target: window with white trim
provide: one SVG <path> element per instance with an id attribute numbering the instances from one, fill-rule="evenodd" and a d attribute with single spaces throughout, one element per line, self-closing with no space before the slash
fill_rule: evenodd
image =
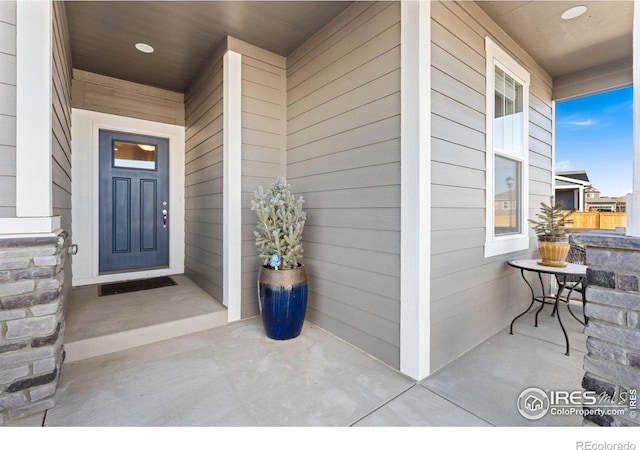
<path id="1" fill-rule="evenodd" d="M 486 230 L 485 257 L 493 256 L 526 249 L 529 247 L 529 232 L 526 219 L 529 192 L 528 183 L 529 95 L 530 74 L 510 56 L 487 36 L 485 40 L 486 58 L 486 190 Z"/>

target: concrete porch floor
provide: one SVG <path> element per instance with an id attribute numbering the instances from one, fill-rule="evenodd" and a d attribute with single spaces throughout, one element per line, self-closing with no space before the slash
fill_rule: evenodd
<path id="1" fill-rule="evenodd" d="M 516 411 L 516 398 L 526 388 L 580 390 L 585 342 L 582 326 L 570 317 L 564 307 L 561 312 L 571 340 L 571 356 L 564 356 L 564 340 L 556 319 L 549 316 L 550 308 L 540 315 L 540 327 L 534 328 L 531 314 L 518 320 L 512 337 L 504 330 L 421 382 L 417 383 L 354 347 L 310 323 L 306 323 L 301 336 L 291 341 L 274 341 L 265 337 L 259 317 L 154 343 L 65 364 L 56 407 L 45 413 L 6 425 L 49 426 L 416 426 L 581 426 L 580 416 L 547 416 L 537 421 L 526 420 Z"/>
<path id="2" fill-rule="evenodd" d="M 213 328 L 227 323 L 227 309 L 204 291 L 185 275 L 172 275 L 171 278 L 178 284 L 167 287 L 99 297 L 97 285 L 77 287 L 72 290 L 66 309 L 66 321 L 65 340 L 66 362 L 71 362 L 105 354 Z"/>

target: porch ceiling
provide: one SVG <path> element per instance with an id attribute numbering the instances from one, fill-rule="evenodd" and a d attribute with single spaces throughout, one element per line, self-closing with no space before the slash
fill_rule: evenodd
<path id="1" fill-rule="evenodd" d="M 286 56 L 351 4 L 349 1 L 67 1 L 73 67 L 80 69 L 130 81 L 183 92 L 227 34 L 282 55 Z M 633 0 L 613 1 L 570 0 L 554 1 L 494 1 L 478 0 L 477 4 L 544 68 L 554 79 L 571 77 L 594 69 L 618 65 L 630 70 L 632 57 L 632 34 Z M 574 5 L 588 5 L 588 12 L 578 18 L 566 21 L 560 18 L 561 13 Z M 133 47 L 136 42 L 150 43 L 156 50 L 152 55 L 140 53 Z"/>
<path id="2" fill-rule="evenodd" d="M 66 1 L 73 66 L 78 69 L 179 92 L 183 92 L 224 38 L 229 35 L 284 56 L 289 54 L 348 6 L 351 1 L 159 1 Z M 138 42 L 149 44 L 156 50 L 153 54 L 143 54 L 133 47 Z"/>
<path id="3" fill-rule="evenodd" d="M 632 58 L 633 1 L 593 1 L 589 0 L 547 1 L 477 1 L 478 5 L 524 49 L 554 78 L 564 76 L 627 59 Z M 582 16 L 569 20 L 560 19 L 561 14 L 568 9 L 579 5 L 586 5 L 588 9 Z"/>

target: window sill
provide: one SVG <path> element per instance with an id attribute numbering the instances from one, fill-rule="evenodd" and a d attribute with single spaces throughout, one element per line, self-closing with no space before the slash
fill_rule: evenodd
<path id="1" fill-rule="evenodd" d="M 486 258 L 528 249 L 530 241 L 528 236 L 522 235 L 515 235 L 513 236 L 498 238 L 492 241 L 486 242 L 484 248 L 484 256 Z"/>

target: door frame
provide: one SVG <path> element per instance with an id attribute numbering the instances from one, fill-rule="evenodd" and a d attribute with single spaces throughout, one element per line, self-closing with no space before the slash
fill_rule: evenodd
<path id="1" fill-rule="evenodd" d="M 72 270 L 72 286 L 78 286 L 108 282 L 129 280 L 184 273 L 185 237 L 185 184 L 185 132 L 184 127 L 74 108 L 72 112 L 72 227 L 73 243 L 78 245 L 78 253 L 74 256 Z M 169 140 L 169 204 L 171 208 L 169 216 L 169 267 L 150 270 L 139 270 L 99 275 L 99 194 L 98 190 L 99 174 L 99 133 L 100 129 L 165 138 Z"/>

